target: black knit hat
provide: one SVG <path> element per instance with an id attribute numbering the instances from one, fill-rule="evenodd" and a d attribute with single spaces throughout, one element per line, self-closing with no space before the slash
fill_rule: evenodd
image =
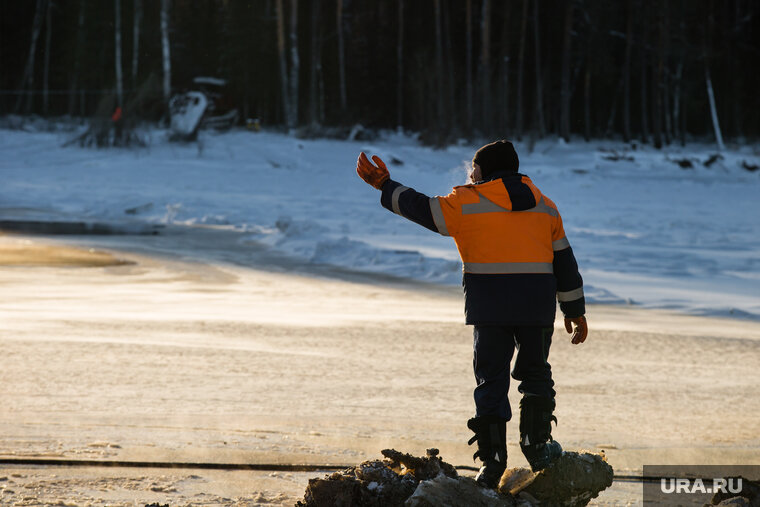
<path id="1" fill-rule="evenodd" d="M 472 160 L 473 164 L 477 163 L 481 170 L 482 178 L 487 179 L 494 173 L 498 171 L 506 171 L 517 172 L 519 168 L 519 160 L 513 145 L 510 141 L 500 140 L 481 147 L 476 153 Z"/>

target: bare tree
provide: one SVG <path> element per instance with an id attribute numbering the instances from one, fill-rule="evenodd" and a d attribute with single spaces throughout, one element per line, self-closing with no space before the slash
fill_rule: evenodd
<path id="1" fill-rule="evenodd" d="M 709 66 L 705 60 L 705 73 L 706 85 L 710 108 L 710 110 L 713 128 L 717 144 L 720 151 L 724 151 L 725 149 L 718 117 L 715 99 L 710 75 Z"/>
<path id="2" fill-rule="evenodd" d="M 343 21 L 343 0 L 337 0 L 336 13 L 336 23 L 338 39 L 338 53 L 339 87 L 340 105 L 342 113 L 345 113 L 347 108 L 347 96 L 345 70 L 345 57 L 344 44 Z M 403 10 L 403 0 L 399 0 L 400 10 Z M 403 15 L 400 13 L 400 21 L 403 21 Z"/>
<path id="3" fill-rule="evenodd" d="M 141 24 L 143 15 L 142 0 L 134 0 L 133 31 L 133 39 L 132 62 L 131 69 L 132 87 L 136 89 L 137 83 L 137 79 L 139 58 L 140 38 Z"/>
<path id="4" fill-rule="evenodd" d="M 664 25 L 662 11 L 657 11 L 657 57 L 656 66 L 652 74 L 653 84 L 652 88 L 653 92 L 652 102 L 653 108 L 652 122 L 653 130 L 653 143 L 655 147 L 659 149 L 663 147 L 662 128 L 662 123 L 663 109 L 662 104 L 663 84 L 664 62 Z"/>
<path id="5" fill-rule="evenodd" d="M 43 83 L 43 114 L 47 115 L 49 103 L 49 78 L 50 56 L 50 50 L 52 30 L 52 16 L 53 2 L 50 0 L 46 10 L 46 29 L 45 52 L 44 62 Z"/>
<path id="6" fill-rule="evenodd" d="M 673 136 L 671 111 L 670 102 L 670 85 L 671 81 L 670 62 L 670 30 L 669 1 L 665 1 L 663 8 L 663 16 L 661 28 L 662 40 L 662 47 L 661 47 L 663 63 L 663 70 L 661 86 L 662 92 L 662 104 L 664 124 L 663 136 L 665 144 L 669 145 Z"/>
<path id="7" fill-rule="evenodd" d="M 81 66 L 81 62 L 84 45 L 85 0 L 80 0 L 79 5 L 77 28 L 76 48 L 74 54 L 74 61 L 73 70 L 70 82 L 69 97 L 69 106 L 68 110 L 69 114 L 73 116 L 75 107 L 76 92 L 79 82 L 79 75 Z M 83 109 L 83 104 L 80 104 L 80 110 Z"/>
<path id="8" fill-rule="evenodd" d="M 440 0 L 433 0 L 434 12 L 435 34 L 435 55 L 436 78 L 439 88 L 436 97 L 437 126 L 439 131 L 444 129 L 445 116 L 444 107 L 444 87 L 445 80 L 443 66 L 443 54 L 441 16 Z"/>
<path id="9" fill-rule="evenodd" d="M 472 0 L 466 0 L 465 10 L 466 8 L 465 19 L 466 26 L 465 71 L 464 69 L 466 83 L 465 87 L 466 93 L 466 116 L 467 122 L 466 127 L 469 133 L 473 126 L 473 92 L 472 69 Z"/>
<path id="10" fill-rule="evenodd" d="M 115 18 L 115 65 L 116 87 L 116 92 L 117 104 L 120 108 L 123 104 L 123 89 L 122 66 L 121 35 L 121 0 L 114 0 Z"/>
<path id="11" fill-rule="evenodd" d="M 685 143 L 684 131 L 681 127 L 680 118 L 681 113 L 680 109 L 681 103 L 681 86 L 684 63 L 683 55 L 678 63 L 675 75 L 675 85 L 673 101 L 673 120 L 675 131 L 674 135 L 680 139 L 682 145 L 686 144 Z"/>
<path id="12" fill-rule="evenodd" d="M 534 3 L 534 11 L 533 20 L 534 24 L 535 60 L 536 86 L 536 107 L 535 112 L 537 119 L 537 125 L 540 137 L 546 136 L 546 129 L 544 116 L 543 99 L 543 88 L 542 69 L 540 57 L 539 7 L 539 2 L 536 0 Z"/>
<path id="13" fill-rule="evenodd" d="M 403 48 L 404 40 L 404 0 L 398 0 L 398 18 L 397 59 L 397 129 L 400 133 L 403 129 L 403 123 L 404 91 L 403 82 L 404 72 L 403 60 L 404 52 Z"/>
<path id="14" fill-rule="evenodd" d="M 649 143 L 649 131 L 647 109 L 647 47 L 647 31 L 648 23 L 642 19 L 641 22 L 641 28 L 640 49 L 639 54 L 640 62 L 641 96 L 641 102 L 640 106 L 641 114 L 641 135 L 643 143 Z M 641 0 L 638 6 L 640 12 L 647 12 L 642 9 Z"/>
<path id="15" fill-rule="evenodd" d="M 290 30 L 289 34 L 291 59 L 290 60 L 290 77 L 289 81 L 290 87 L 291 123 L 287 126 L 292 129 L 298 124 L 299 102 L 299 75 L 300 63 L 298 51 L 297 25 L 298 17 L 298 4 L 297 0 L 291 0 L 290 5 Z"/>
<path id="16" fill-rule="evenodd" d="M 446 71 L 447 86 L 446 87 L 448 103 L 447 105 L 449 116 L 450 133 L 458 127 L 458 115 L 455 97 L 455 86 L 454 67 L 452 55 L 452 39 L 448 0 L 443 0 L 443 7 L 442 11 L 443 17 L 444 62 L 444 67 Z"/>
<path id="17" fill-rule="evenodd" d="M 510 24 L 512 3 L 507 3 L 504 8 L 503 23 L 501 29 L 500 52 L 499 59 L 498 72 L 499 78 L 497 107 L 500 112 L 496 119 L 496 127 L 502 132 L 508 132 L 510 121 L 509 115 L 510 107 L 510 74 L 509 70 L 510 66 L 510 53 L 511 49 L 510 38 Z"/>
<path id="18" fill-rule="evenodd" d="M 284 28 L 284 16 L 282 0 L 276 0 L 277 22 L 277 32 L 278 54 L 280 72 L 281 90 L 281 96 L 283 104 L 283 111 L 287 125 L 290 126 L 294 125 L 292 110 L 292 105 L 290 99 L 290 89 L 288 79 L 288 73 L 286 55 Z"/>
<path id="19" fill-rule="evenodd" d="M 526 40 L 528 9 L 528 0 L 523 0 L 521 19 L 520 40 L 518 54 L 517 94 L 516 115 L 516 136 L 517 140 L 522 140 L 523 127 L 524 97 L 523 93 L 524 75 L 524 60 Z"/>
<path id="20" fill-rule="evenodd" d="M 591 112 L 590 114 L 591 106 L 591 72 L 592 52 L 590 47 L 588 48 L 586 59 L 586 64 L 584 74 L 584 140 L 588 143 L 591 139 Z"/>
<path id="21" fill-rule="evenodd" d="M 36 47 L 44 16 L 47 6 L 47 0 L 37 0 L 32 30 L 30 47 L 26 65 L 21 82 L 19 86 L 19 91 L 23 92 L 28 85 L 31 92 L 27 94 L 26 109 L 28 112 L 31 108 L 32 96 L 31 90 L 34 83 L 34 70 Z M 14 112 L 18 113 L 24 100 L 25 95 L 20 93 L 15 107 Z"/>
<path id="22" fill-rule="evenodd" d="M 170 52 L 169 29 L 169 8 L 170 0 L 161 0 L 161 13 L 160 17 L 161 23 L 162 56 L 163 66 L 163 90 L 164 100 L 168 103 L 171 92 L 171 63 Z"/>
<path id="23" fill-rule="evenodd" d="M 490 55 L 490 32 L 491 4 L 490 0 L 483 0 L 481 24 L 481 46 L 480 69 L 481 94 L 482 104 L 480 112 L 481 126 L 484 132 L 490 132 L 491 128 L 491 117 L 492 113 L 491 100 L 491 78 Z"/>
<path id="24" fill-rule="evenodd" d="M 724 151 L 725 147 L 720 126 L 711 78 L 709 66 L 709 60 L 710 54 L 709 52 L 712 48 L 714 29 L 714 5 L 712 0 L 708 2 L 707 17 L 707 29 L 703 41 L 703 58 L 704 64 L 705 80 L 711 115 L 713 129 L 719 151 Z"/>
<path id="25" fill-rule="evenodd" d="M 584 113 L 584 140 L 588 143 L 591 139 L 592 127 L 591 112 L 591 78 L 592 72 L 595 62 L 594 56 L 597 50 L 596 45 L 596 21 L 593 11 L 587 10 L 584 12 L 588 29 L 585 39 L 585 65 L 583 83 Z"/>
<path id="26" fill-rule="evenodd" d="M 624 98 L 623 121 L 623 138 L 625 142 L 629 142 L 631 137 L 630 108 L 630 91 L 631 69 L 631 57 L 633 41 L 633 18 L 634 14 L 633 5 L 633 0 L 626 0 L 627 11 L 626 32 L 626 45 L 624 65 Z"/>
<path id="27" fill-rule="evenodd" d="M 571 51 L 573 16 L 573 0 L 565 0 L 565 14 L 563 36 L 562 70 L 560 99 L 560 134 L 565 141 L 569 143 L 570 137 L 570 67 Z"/>
<path id="28" fill-rule="evenodd" d="M 311 0 L 310 4 L 311 8 L 311 25 L 310 29 L 311 33 L 310 56 L 309 91 L 309 108 L 310 122 L 313 127 L 320 123 L 319 82 L 319 76 L 321 72 L 320 35 L 320 0 Z"/>

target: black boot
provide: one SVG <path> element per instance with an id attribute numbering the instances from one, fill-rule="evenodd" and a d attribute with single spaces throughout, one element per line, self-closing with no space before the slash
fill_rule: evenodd
<path id="1" fill-rule="evenodd" d="M 506 468 L 507 455 L 506 442 L 506 420 L 493 416 L 484 416 L 468 419 L 467 427 L 476 433 L 469 441 L 468 446 L 477 441 L 478 450 L 474 453 L 473 458 L 479 457 L 483 464 L 475 479 L 481 485 L 488 488 L 496 488 L 502 475 Z"/>
<path id="2" fill-rule="evenodd" d="M 555 403 L 553 399 L 544 397 L 528 395 L 523 397 L 520 403 L 520 446 L 533 471 L 537 472 L 549 466 L 554 460 L 562 455 L 562 448 L 559 443 L 553 440 L 551 436 L 551 421 L 557 422 L 553 414 Z"/>

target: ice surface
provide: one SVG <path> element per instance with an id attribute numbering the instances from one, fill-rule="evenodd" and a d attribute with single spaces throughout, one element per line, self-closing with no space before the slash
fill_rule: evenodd
<path id="1" fill-rule="evenodd" d="M 361 150 L 387 160 L 393 178 L 432 196 L 447 194 L 452 186 L 465 182 L 467 163 L 479 144 L 452 146 L 439 151 L 419 145 L 413 138 L 392 133 L 373 141 L 304 140 L 271 132 L 234 131 L 223 134 L 204 133 L 198 145 L 177 145 L 166 142 L 166 132 L 150 131 L 151 147 L 139 150 L 60 148 L 69 133 L 0 130 L 0 218 L 8 218 L 22 211 L 39 217 L 163 223 L 228 225 L 246 233 L 243 240 L 261 242 L 308 263 L 323 263 L 447 284 L 461 283 L 461 266 L 452 240 L 432 233 L 379 207 L 379 193 L 355 176 L 355 160 Z M 727 151 L 707 167 L 715 148 L 705 144 L 659 150 L 609 141 L 561 143 L 549 140 L 538 143 L 532 153 L 518 142 L 522 172 L 557 203 L 585 280 L 587 299 L 592 302 L 634 304 L 646 307 L 675 309 L 696 314 L 760 318 L 760 199 L 760 174 L 743 170 L 742 161 L 758 164 L 758 147 L 742 146 Z M 686 159 L 693 161 L 690 169 L 683 169 L 676 161 Z"/>

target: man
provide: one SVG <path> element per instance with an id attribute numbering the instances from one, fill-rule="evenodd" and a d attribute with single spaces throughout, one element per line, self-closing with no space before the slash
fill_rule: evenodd
<path id="1" fill-rule="evenodd" d="M 511 358 L 518 349 L 511 376 L 520 382 L 518 389 L 523 395 L 520 405 L 520 447 L 532 469 L 541 470 L 562 454 L 561 445 L 551 438 L 555 391 L 548 360 L 557 300 L 565 317 L 565 326 L 573 344 L 583 343 L 587 335 L 582 280 L 571 248 L 565 235 L 561 217 L 554 203 L 540 192 L 527 176 L 518 173 L 519 161 L 512 143 L 502 140 L 481 147 L 473 158 L 469 184 L 455 187 L 448 196 L 430 198 L 391 179 L 386 166 L 379 157 L 373 156 L 374 165 L 362 151 L 357 162 L 357 173 L 367 183 L 382 191 L 381 204 L 386 208 L 435 232 L 454 238 L 462 260 L 466 323 L 474 326 L 474 371 L 477 383 L 474 393 L 476 415 L 466 423 L 475 434 L 468 444 L 477 441 L 478 449 L 475 454 L 484 463 L 475 480 L 487 487 L 496 487 L 506 467 L 506 423 L 512 415 L 508 394 Z"/>

